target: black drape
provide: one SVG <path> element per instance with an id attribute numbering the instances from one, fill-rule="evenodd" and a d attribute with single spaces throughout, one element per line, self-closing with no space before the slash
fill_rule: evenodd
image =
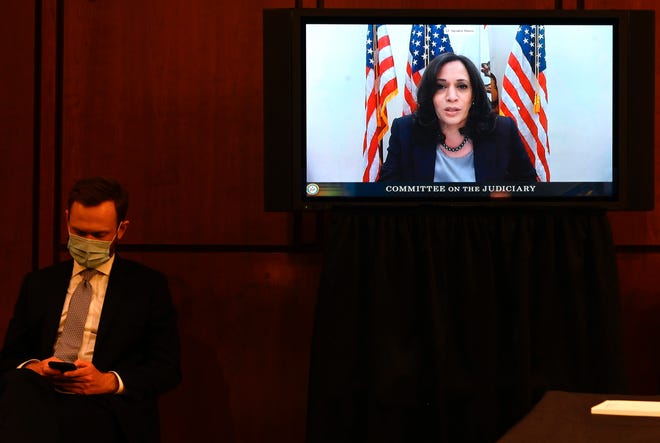
<path id="1" fill-rule="evenodd" d="M 327 233 L 317 303 L 310 372 L 307 434 L 309 443 L 344 442 L 493 442 L 525 415 L 547 390 L 621 393 L 625 392 L 616 264 L 608 219 L 602 211 L 455 208 L 451 209 L 420 208 L 363 210 L 349 208 L 332 210 L 327 216 Z"/>

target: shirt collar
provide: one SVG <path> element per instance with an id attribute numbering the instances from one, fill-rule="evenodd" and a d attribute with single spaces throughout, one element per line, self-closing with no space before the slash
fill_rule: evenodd
<path id="1" fill-rule="evenodd" d="M 116 254 L 113 254 L 108 261 L 97 267 L 96 270 L 100 273 L 104 275 L 109 275 L 115 258 Z M 86 268 L 81 265 L 74 260 L 73 263 L 73 269 L 72 276 L 78 275 L 81 272 L 86 269 Z"/>

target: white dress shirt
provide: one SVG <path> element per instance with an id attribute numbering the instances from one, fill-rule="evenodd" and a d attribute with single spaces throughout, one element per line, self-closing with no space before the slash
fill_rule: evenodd
<path id="1" fill-rule="evenodd" d="M 78 359 L 92 361 L 98 328 L 109 279 L 109 276 L 115 256 L 113 255 L 107 262 L 96 268 L 97 272 L 89 281 L 93 291 L 85 326 L 81 346 L 78 355 Z M 56 349 L 61 337 L 66 319 L 71 298 L 76 288 L 82 280 L 81 272 L 87 269 L 74 261 L 72 274 L 64 303 L 57 334 L 57 338 L 53 349 Z"/>

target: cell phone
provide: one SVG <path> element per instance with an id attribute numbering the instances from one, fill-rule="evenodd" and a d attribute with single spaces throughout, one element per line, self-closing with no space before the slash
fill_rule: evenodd
<path id="1" fill-rule="evenodd" d="M 55 361 L 49 361 L 48 364 L 50 368 L 58 370 L 62 372 L 72 371 L 77 369 L 77 366 L 73 363 L 69 362 Z"/>

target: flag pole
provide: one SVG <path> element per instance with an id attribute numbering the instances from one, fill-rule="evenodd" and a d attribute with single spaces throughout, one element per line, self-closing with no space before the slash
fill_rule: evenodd
<path id="1" fill-rule="evenodd" d="M 375 108 L 376 115 L 377 129 L 382 125 L 381 114 L 380 77 L 379 65 L 378 24 L 372 24 L 373 45 L 374 53 L 374 86 L 376 98 L 376 110 Z M 378 143 L 378 150 L 379 160 L 382 165 L 383 158 L 383 144 L 381 139 Z"/>
<path id="2" fill-rule="evenodd" d="M 423 25 L 424 29 L 424 67 L 428 66 L 430 59 L 429 61 L 430 55 L 430 44 L 429 27 L 428 23 Z"/>
<path id="3" fill-rule="evenodd" d="M 539 92 L 540 88 L 539 79 L 538 81 L 540 66 L 540 54 L 539 43 L 540 37 L 539 24 L 535 25 L 534 56 L 535 95 L 534 100 L 533 109 L 536 114 L 540 113 L 540 94 Z"/>

